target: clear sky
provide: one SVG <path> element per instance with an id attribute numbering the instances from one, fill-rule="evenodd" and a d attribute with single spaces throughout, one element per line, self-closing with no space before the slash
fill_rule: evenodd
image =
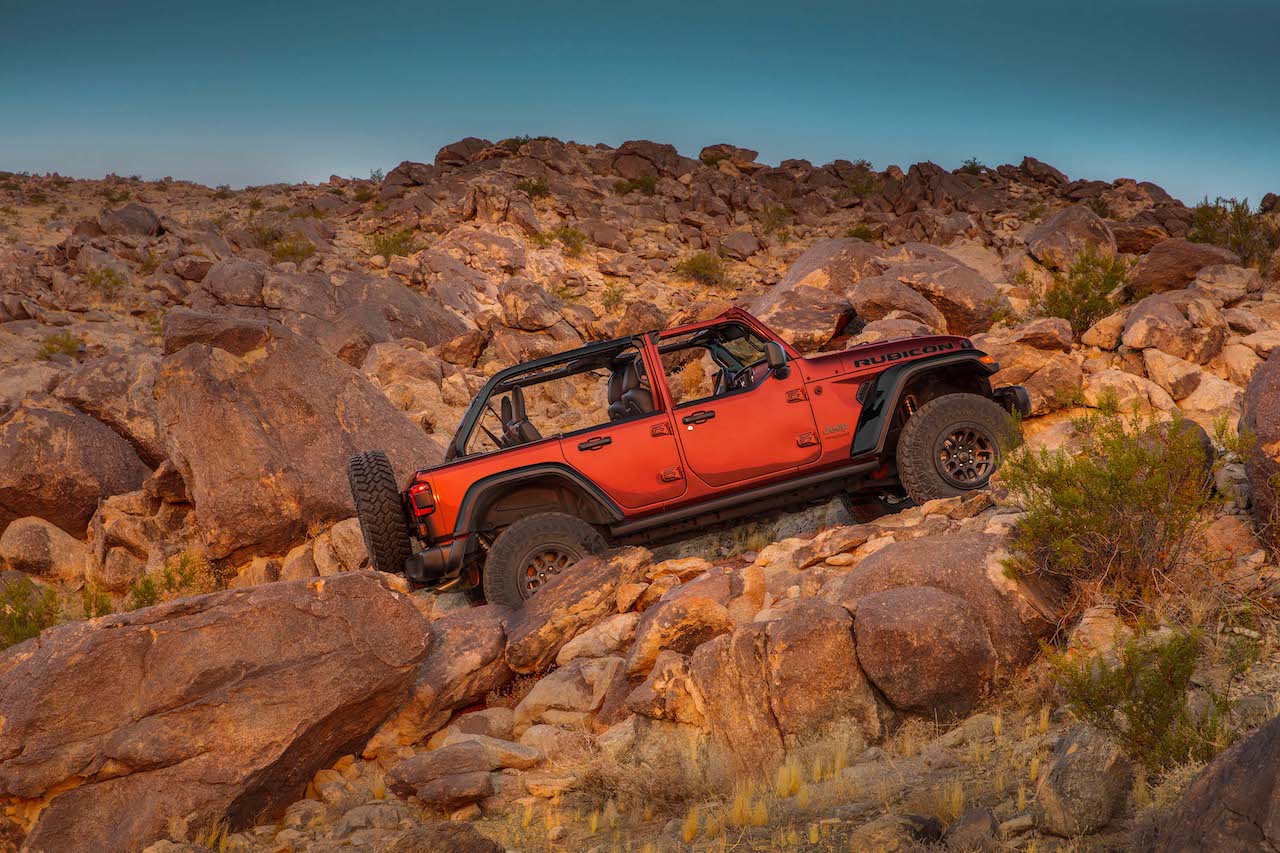
<path id="1" fill-rule="evenodd" d="M 589 143 L 645 138 L 671 143 L 692 157 L 706 144 L 726 141 L 761 151 L 761 160 L 867 158 L 879 168 L 930 159 L 952 169 L 971 156 L 993 166 L 1032 154 L 1075 177 L 1151 179 L 1188 202 L 1219 194 L 1252 198 L 1280 190 L 1280 3 L 1270 0 L 1129 0 L 846 2 L 526 2 L 455 0 L 443 4 L 369 0 L 183 2 L 179 0 L 0 0 L 0 169 L 96 177 L 112 172 L 241 185 L 358 175 L 406 160 L 430 161 L 443 143 L 467 136 L 549 135 Z"/>

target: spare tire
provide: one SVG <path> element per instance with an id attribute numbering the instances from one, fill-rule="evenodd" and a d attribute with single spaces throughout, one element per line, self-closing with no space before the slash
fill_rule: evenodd
<path id="1" fill-rule="evenodd" d="M 350 457 L 347 467 L 350 487 L 371 567 L 387 573 L 403 573 L 406 562 L 413 553 L 401 496 L 390 461 L 383 451 L 369 451 Z"/>

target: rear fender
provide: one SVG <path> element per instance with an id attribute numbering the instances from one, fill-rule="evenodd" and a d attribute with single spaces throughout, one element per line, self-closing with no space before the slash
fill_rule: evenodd
<path id="1" fill-rule="evenodd" d="M 521 517 L 537 512 L 559 511 L 574 515 L 592 524 L 607 525 L 621 520 L 625 515 L 617 504 L 593 483 L 569 466 L 556 463 L 542 463 L 493 474 L 479 480 L 469 487 L 460 504 L 454 532 L 457 536 L 476 531 L 506 526 Z"/>

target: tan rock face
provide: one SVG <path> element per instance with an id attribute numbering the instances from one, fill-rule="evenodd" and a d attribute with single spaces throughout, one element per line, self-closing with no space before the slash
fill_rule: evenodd
<path id="1" fill-rule="evenodd" d="M 1243 399 L 1243 413 L 1239 423 L 1240 431 L 1250 431 L 1257 438 L 1245 460 L 1245 469 L 1251 491 L 1251 506 L 1256 525 L 1265 540 L 1274 546 L 1280 545 L 1280 488 L 1277 484 L 1277 478 L 1280 474 L 1280 353 L 1273 353 L 1254 373 Z"/>
<path id="2" fill-rule="evenodd" d="M 74 588 L 83 580 L 88 552 L 83 543 L 43 519 L 30 517 L 17 520 L 8 525 L 0 536 L 0 570 L 16 570 L 52 582 L 58 582 Z"/>
<path id="3" fill-rule="evenodd" d="M 1165 292 L 1185 288 L 1195 280 L 1198 273 L 1206 267 L 1225 264 L 1237 265 L 1240 259 L 1232 252 L 1215 246 L 1199 243 L 1193 243 L 1183 239 L 1169 239 L 1158 243 L 1140 260 L 1131 277 L 1130 286 L 1132 292 L 1142 295 Z"/>
<path id="4" fill-rule="evenodd" d="M 689 655 L 701 644 L 734 629 L 735 621 L 724 606 L 713 599 L 697 596 L 689 596 L 661 602 L 646 611 L 636 629 L 635 641 L 626 660 L 626 670 L 629 676 L 642 676 L 649 673 L 662 650 L 670 650 Z"/>
<path id="5" fill-rule="evenodd" d="M 372 573 L 355 573 L 324 581 L 284 583 L 213 594 L 86 623 L 61 626 L 0 656 L 0 799 L 27 809 L 32 821 L 25 849 L 41 851 L 136 849 L 169 831 L 170 820 L 196 827 L 224 817 L 236 826 L 277 813 L 299 796 L 315 772 L 360 745 L 378 723 L 402 701 L 412 681 L 414 665 L 427 654 L 430 640 L 425 621 L 405 596 L 391 591 L 382 577 Z"/>
<path id="6" fill-rule="evenodd" d="M 1112 255 L 1116 252 L 1116 239 L 1107 225 L 1091 210 L 1083 205 L 1072 205 L 1048 217 L 1036 226 L 1027 237 L 1027 249 L 1030 254 L 1051 269 L 1066 270 L 1080 253 L 1091 244 L 1103 254 Z"/>

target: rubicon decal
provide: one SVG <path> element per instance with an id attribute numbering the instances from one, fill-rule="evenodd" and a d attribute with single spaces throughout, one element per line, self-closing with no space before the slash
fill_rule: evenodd
<path id="1" fill-rule="evenodd" d="M 955 343 L 938 343 L 885 353 L 861 359 L 855 359 L 853 364 L 854 368 L 879 364 L 917 357 L 919 356 L 949 351 L 957 349 Z"/>

